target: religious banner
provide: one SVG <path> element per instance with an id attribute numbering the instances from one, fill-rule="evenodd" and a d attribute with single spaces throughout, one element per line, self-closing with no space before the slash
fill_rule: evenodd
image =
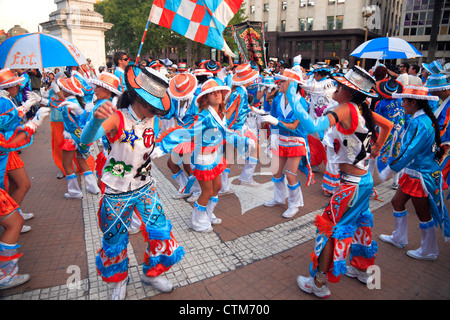
<path id="1" fill-rule="evenodd" d="M 247 21 L 242 23 L 238 24 L 232 26 L 233 35 L 238 46 L 242 59 L 246 61 L 255 61 L 262 69 L 266 69 L 266 60 L 264 48 L 265 41 L 263 23 L 258 21 Z"/>

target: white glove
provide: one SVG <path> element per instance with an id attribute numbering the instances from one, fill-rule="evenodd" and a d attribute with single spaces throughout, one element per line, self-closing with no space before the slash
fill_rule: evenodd
<path id="1" fill-rule="evenodd" d="M 33 131 L 37 130 L 35 129 L 40 126 L 43 122 L 44 118 L 48 116 L 50 114 L 51 110 L 49 107 L 41 107 L 36 113 L 34 117 L 30 121 L 29 120 L 25 126 L 32 129 Z"/>
<path id="2" fill-rule="evenodd" d="M 388 177 L 391 173 L 396 173 L 388 166 L 380 172 L 379 175 L 378 175 L 381 181 L 386 181 Z"/>
<path id="3" fill-rule="evenodd" d="M 42 105 L 47 105 L 48 103 L 48 99 L 45 98 L 32 91 L 27 93 L 27 99 L 30 100 L 34 100 L 38 103 Z"/>
<path id="4" fill-rule="evenodd" d="M 270 115 L 263 115 L 261 118 L 261 122 L 267 122 L 275 126 L 277 126 L 279 122 L 276 118 Z"/>
<path id="5" fill-rule="evenodd" d="M 156 146 L 152 152 L 151 155 L 151 159 L 159 158 L 160 157 L 164 155 L 165 154 L 163 150 L 158 146 Z"/>
<path id="6" fill-rule="evenodd" d="M 90 103 L 87 103 L 85 107 L 85 110 L 88 112 L 92 112 L 93 108 L 94 110 L 94 105 L 91 101 Z"/>
<path id="7" fill-rule="evenodd" d="M 27 112 L 29 111 L 31 107 L 35 105 L 40 99 L 32 98 L 28 98 L 26 102 L 22 104 L 22 106 L 26 111 Z"/>
<path id="8" fill-rule="evenodd" d="M 57 80 L 53 81 L 51 85 L 51 90 L 52 88 L 55 94 L 56 94 L 61 91 L 60 90 L 60 89 L 56 82 L 56 81 Z"/>
<path id="9" fill-rule="evenodd" d="M 70 112 L 73 114 L 78 116 L 83 114 L 85 111 L 79 104 L 68 101 L 63 101 L 58 107 L 66 106 L 68 107 Z"/>
<path id="10" fill-rule="evenodd" d="M 256 108 L 252 108 L 252 112 L 256 114 L 262 115 L 266 115 L 267 112 L 261 109 Z"/>

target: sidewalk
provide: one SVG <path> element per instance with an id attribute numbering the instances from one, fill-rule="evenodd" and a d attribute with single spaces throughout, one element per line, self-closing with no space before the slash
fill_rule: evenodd
<path id="1" fill-rule="evenodd" d="M 272 196 L 273 188 L 270 175 L 256 173 L 255 180 L 261 184 L 260 188 L 242 188 L 233 179 L 240 175 L 242 164 L 231 165 L 231 187 L 237 193 L 220 197 L 214 214 L 223 219 L 222 225 L 214 226 L 214 232 L 205 235 L 194 232 L 187 228 L 193 205 L 183 200 L 173 200 L 171 196 L 177 191 L 166 164 L 167 156 L 154 162 L 152 171 L 166 214 L 172 223 L 174 235 L 187 252 L 185 258 L 166 273 L 176 288 L 171 294 L 161 294 L 140 281 L 142 273 L 142 261 L 146 246 L 140 233 L 131 236 L 128 251 L 130 258 L 130 281 L 127 291 L 128 300 L 318 300 L 313 296 L 302 292 L 295 283 L 298 274 L 307 275 L 310 261 L 309 257 L 314 245 L 315 228 L 312 222 L 316 214 L 321 212 L 328 199 L 321 192 L 322 173 L 316 173 L 316 183 L 309 187 L 304 186 L 304 176 L 300 176 L 305 205 L 293 219 L 285 219 L 280 216 L 288 206 L 268 208 L 261 205 Z M 23 212 L 33 212 L 36 217 L 24 223 L 32 227 L 32 231 L 21 235 L 19 251 L 23 253 L 19 266 L 21 273 L 29 273 L 32 280 L 21 286 L 0 292 L 0 300 L 108 300 L 113 286 L 103 282 L 97 274 L 94 261 L 101 242 L 97 219 L 98 197 L 85 193 L 84 179 L 79 179 L 85 196 L 83 200 L 66 200 L 63 195 L 66 190 L 66 181 L 56 179 L 58 171 L 51 156 L 50 126 L 48 120 L 38 130 L 33 145 L 23 150 L 21 157 L 25 164 L 31 183 L 31 188 L 22 205 Z M 450 300 L 450 244 L 444 242 L 442 232 L 438 231 L 440 254 L 436 262 L 416 261 L 406 256 L 405 252 L 378 240 L 379 234 L 392 232 L 394 223 L 390 201 L 395 192 L 390 187 L 391 181 L 380 183 L 375 179 L 379 200 L 371 200 L 371 209 L 374 216 L 373 238 L 378 241 L 378 254 L 376 262 L 380 272 L 380 289 L 370 289 L 356 280 L 343 276 L 339 284 L 330 284 L 331 300 L 421 300 L 425 299 Z M 409 250 L 420 247 L 419 222 L 410 203 L 409 207 Z M 73 288 L 67 285 L 79 285 Z"/>

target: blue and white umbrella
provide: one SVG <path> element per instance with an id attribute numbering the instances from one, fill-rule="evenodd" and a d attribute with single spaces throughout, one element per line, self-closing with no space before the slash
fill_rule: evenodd
<path id="1" fill-rule="evenodd" d="M 87 63 L 85 58 L 77 47 L 72 43 L 62 38 L 51 35 L 39 33 L 30 33 L 16 36 L 6 39 L 0 46 L 0 68 L 19 69 L 42 69 L 50 67 L 73 66 L 83 65 Z"/>
<path id="2" fill-rule="evenodd" d="M 400 38 L 390 37 L 380 37 L 365 42 L 356 48 L 350 55 L 360 58 L 385 60 L 386 59 L 405 59 L 417 57 L 423 56 L 416 48 L 406 41 Z"/>

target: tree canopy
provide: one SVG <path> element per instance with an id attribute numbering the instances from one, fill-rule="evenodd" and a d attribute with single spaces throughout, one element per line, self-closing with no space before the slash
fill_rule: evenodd
<path id="1" fill-rule="evenodd" d="M 126 51 L 131 55 L 137 55 L 153 1 L 151 0 L 107 0 L 95 3 L 95 10 L 103 15 L 104 21 L 115 25 L 105 33 L 106 48 L 107 52 L 112 52 L 122 50 Z M 168 47 L 177 47 L 181 57 L 185 53 L 187 45 L 187 38 L 166 28 L 150 23 L 149 24 L 147 34 L 143 46 L 141 55 L 151 52 L 158 54 Z M 231 28 L 226 28 L 224 35 L 226 42 L 233 51 L 236 50 L 237 46 L 232 35 Z M 246 19 L 243 7 L 240 9 L 230 22 L 230 25 L 240 23 Z M 208 47 L 201 44 L 196 44 L 200 50 Z"/>

